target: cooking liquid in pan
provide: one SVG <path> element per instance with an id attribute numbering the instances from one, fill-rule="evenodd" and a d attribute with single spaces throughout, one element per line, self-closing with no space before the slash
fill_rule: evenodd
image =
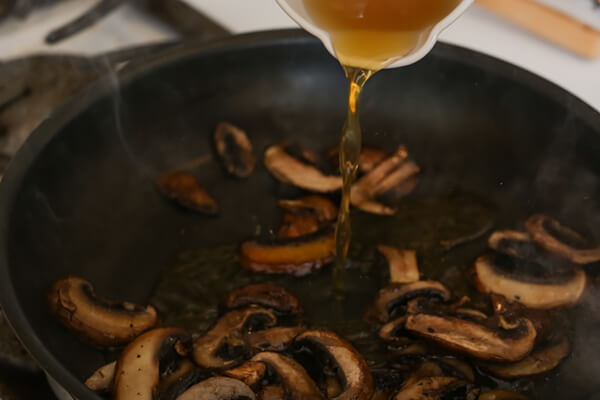
<path id="1" fill-rule="evenodd" d="M 361 133 L 358 109 L 361 92 L 368 78 L 394 60 L 407 54 L 417 45 L 421 35 L 427 34 L 427 30 L 448 15 L 458 6 L 461 0 L 436 0 L 432 1 L 410 0 L 303 0 L 306 10 L 315 23 L 330 34 L 336 56 L 344 68 L 349 84 L 348 107 L 347 117 L 340 146 L 340 169 L 343 179 L 342 197 L 336 229 L 336 250 L 337 258 L 334 270 L 334 283 L 336 292 L 342 292 L 344 288 L 344 271 L 351 237 L 350 204 L 350 189 L 356 175 L 361 149 Z"/>

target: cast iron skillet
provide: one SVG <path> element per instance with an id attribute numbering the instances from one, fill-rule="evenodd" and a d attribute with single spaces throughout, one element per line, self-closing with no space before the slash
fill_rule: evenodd
<path id="1" fill-rule="evenodd" d="M 250 131 L 257 150 L 288 137 L 319 150 L 335 144 L 344 117 L 346 86 L 341 69 L 315 39 L 297 31 L 279 31 L 233 37 L 208 44 L 189 44 L 165 52 L 147 63 L 102 80 L 52 116 L 32 135 L 9 167 L 0 189 L 0 287 L 2 304 L 10 322 L 34 358 L 62 386 L 79 399 L 99 398 L 84 387 L 81 380 L 105 361 L 103 354 L 81 343 L 55 322 L 46 309 L 45 294 L 51 281 L 71 273 L 92 280 L 100 294 L 144 303 L 154 287 L 159 271 L 182 250 L 237 241 L 252 236 L 257 220 L 266 225 L 276 223 L 275 202 L 278 186 L 261 165 L 248 181 L 227 179 L 216 161 L 194 169 L 221 204 L 222 215 L 215 219 L 183 212 L 160 198 L 153 185 L 154 176 L 211 153 L 211 134 L 217 122 L 226 119 Z M 418 194 L 443 195 L 459 189 L 481 194 L 499 206 L 498 226 L 509 226 L 534 211 L 548 212 L 571 221 L 597 239 L 600 235 L 598 204 L 600 167 L 600 115 L 573 96 L 542 79 L 501 61 L 450 45 L 438 44 L 430 56 L 412 67 L 379 73 L 368 85 L 362 107 L 365 142 L 388 147 L 404 142 L 424 169 Z M 557 385 L 546 394 L 588 397 L 600 380 L 598 320 L 583 317 L 578 327 L 574 353 L 564 366 Z"/>

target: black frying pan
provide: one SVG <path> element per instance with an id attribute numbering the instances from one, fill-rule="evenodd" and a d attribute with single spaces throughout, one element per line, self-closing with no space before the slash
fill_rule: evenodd
<path id="1" fill-rule="evenodd" d="M 152 291 L 160 270 L 184 250 L 238 241 L 253 235 L 256 223 L 276 225 L 278 216 L 274 206 L 280 187 L 261 165 L 248 181 L 228 180 L 216 161 L 203 164 L 193 170 L 221 203 L 222 215 L 215 219 L 183 212 L 159 197 L 152 183 L 156 175 L 211 153 L 211 133 L 218 122 L 226 119 L 247 129 L 257 149 L 290 138 L 319 151 L 335 144 L 344 118 L 346 83 L 340 67 L 315 39 L 295 30 L 238 36 L 207 44 L 189 44 L 170 50 L 148 62 L 102 80 L 52 116 L 30 138 L 10 165 L 0 188 L 0 285 L 2 306 L 21 340 L 48 374 L 77 398 L 97 398 L 81 381 L 106 360 L 103 354 L 78 341 L 55 322 L 45 306 L 45 292 L 52 281 L 69 273 L 90 279 L 105 296 L 144 302 Z M 596 238 L 600 238 L 599 191 L 600 115 L 573 96 L 542 79 L 501 61 L 451 45 L 439 44 L 427 58 L 412 67 L 381 72 L 367 86 L 361 110 L 366 143 L 388 147 L 404 142 L 424 169 L 416 196 L 443 196 L 461 189 L 480 195 L 497 205 L 496 226 L 511 226 L 531 212 L 547 212 L 564 219 Z M 540 387 L 546 398 L 589 398 L 600 383 L 598 322 L 586 308 L 587 317 L 577 321 L 574 353 L 562 368 L 555 385 Z"/>

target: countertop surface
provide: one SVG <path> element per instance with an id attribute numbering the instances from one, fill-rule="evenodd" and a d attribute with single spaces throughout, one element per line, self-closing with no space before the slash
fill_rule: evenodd
<path id="1" fill-rule="evenodd" d="M 457 23 L 443 33 L 441 40 L 483 52 L 523 67 L 567 89 L 600 111 L 600 59 L 593 61 L 583 59 L 542 40 L 474 5 Z M 43 39 L 47 32 L 76 16 L 93 4 L 95 0 L 70 0 L 55 7 L 35 12 L 23 21 L 9 20 L 0 25 L 0 47 L 3 59 L 10 59 L 34 52 L 56 52 L 95 53 L 107 51 L 124 46 L 158 41 L 177 36 L 169 28 L 142 14 L 133 7 L 125 5 L 98 24 L 83 33 L 56 46 L 46 46 Z M 268 29 L 287 28 L 297 26 L 278 7 L 273 0 L 186 0 L 192 5 L 236 33 Z"/>

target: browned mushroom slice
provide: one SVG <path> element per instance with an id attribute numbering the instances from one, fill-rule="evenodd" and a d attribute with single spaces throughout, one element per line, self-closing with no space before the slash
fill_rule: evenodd
<path id="1" fill-rule="evenodd" d="M 103 366 L 98 369 L 85 381 L 85 385 L 91 390 L 96 391 L 109 391 L 112 387 L 114 379 L 116 368 L 116 361 Z"/>
<path id="2" fill-rule="evenodd" d="M 249 361 L 235 368 L 224 371 L 223 374 L 231 378 L 239 380 L 243 382 L 247 385 L 254 388 L 259 384 L 264 377 L 266 373 L 266 368 L 265 364 L 258 362 Z"/>
<path id="3" fill-rule="evenodd" d="M 183 393 L 188 387 L 197 382 L 197 379 L 205 378 L 207 377 L 202 376 L 193 362 L 187 358 L 179 359 L 175 366 L 170 366 L 166 374 L 161 377 L 158 388 L 161 400 L 171 397 L 175 397 L 179 394 Z"/>
<path id="4" fill-rule="evenodd" d="M 285 391 L 283 387 L 279 385 L 267 385 L 258 392 L 257 396 L 259 400 L 280 400 L 285 399 Z"/>
<path id="5" fill-rule="evenodd" d="M 489 236 L 488 243 L 489 247 L 499 252 L 515 257 L 529 259 L 529 254 L 535 251 L 535 245 L 528 234 L 529 233 L 511 230 L 494 231 L 490 237 Z"/>
<path id="6" fill-rule="evenodd" d="M 229 292 L 222 305 L 228 309 L 232 309 L 254 305 L 262 306 L 285 314 L 296 315 L 303 312 L 299 299 L 284 288 L 268 283 L 260 283 L 258 284 L 250 284 Z"/>
<path id="7" fill-rule="evenodd" d="M 376 166 L 389 156 L 389 153 L 387 151 L 367 146 L 363 146 L 361 150 L 359 162 L 359 171 L 364 174 L 368 173 L 373 170 Z M 330 161 L 333 166 L 338 167 L 339 163 L 339 147 L 337 146 L 327 152 L 327 157 Z"/>
<path id="8" fill-rule="evenodd" d="M 214 377 L 205 380 L 192 386 L 177 398 L 177 400 L 241 400 L 255 400 L 256 397 L 253 391 L 244 383 L 235 379 L 224 377 Z"/>
<path id="9" fill-rule="evenodd" d="M 289 155 L 281 145 L 270 146 L 266 151 L 264 163 L 273 176 L 282 182 L 288 184 L 310 191 L 322 193 L 333 192 L 341 189 L 342 185 L 342 178 L 339 176 L 327 176 L 315 167 L 308 165 Z"/>
<path id="10" fill-rule="evenodd" d="M 286 399 L 295 400 L 324 400 L 324 397 L 314 382 L 303 367 L 299 363 L 292 359 L 279 353 L 267 352 L 262 352 L 254 356 L 250 361 L 257 362 L 261 362 L 267 365 L 278 377 L 285 390 Z"/>
<path id="11" fill-rule="evenodd" d="M 337 217 L 337 206 L 330 200 L 325 197 L 316 195 L 308 195 L 306 196 L 292 200 L 279 200 L 279 206 L 283 209 L 295 214 L 304 213 L 308 212 L 309 213 L 316 216 L 319 222 L 334 221 Z"/>
<path id="12" fill-rule="evenodd" d="M 515 379 L 530 376 L 543 374 L 548 372 L 557 367 L 560 363 L 569 353 L 570 348 L 568 339 L 564 338 L 558 342 L 550 344 L 533 352 L 522 360 L 518 362 L 509 364 L 501 363 L 483 363 L 479 365 L 490 374 L 503 379 Z"/>
<path id="13" fill-rule="evenodd" d="M 393 283 L 382 289 L 378 293 L 373 305 L 367 313 L 366 317 L 367 321 L 385 323 L 389 320 L 393 309 L 417 297 L 429 297 L 438 298 L 444 301 L 448 301 L 451 297 L 450 291 L 442 284 L 436 281 L 418 281 L 413 283 L 403 284 Z"/>
<path id="14" fill-rule="evenodd" d="M 379 245 L 377 247 L 378 251 L 384 255 L 388 261 L 391 283 L 409 283 L 419 281 L 419 271 L 417 262 L 416 251 L 412 250 L 404 250 L 389 246 Z"/>
<path id="15" fill-rule="evenodd" d="M 333 399 L 338 400 L 370 400 L 374 392 L 374 384 L 372 376 L 368 366 L 366 362 L 359 352 L 347 341 L 331 331 L 317 330 L 312 330 L 299 335 L 296 339 L 297 342 L 306 342 L 311 343 L 319 347 L 336 364 L 340 380 L 343 385 L 343 389 L 341 393 Z"/>
<path id="16" fill-rule="evenodd" d="M 227 369 L 239 363 L 239 358 L 244 354 L 240 354 L 240 349 L 245 349 L 245 344 L 243 340 L 243 331 L 247 329 L 249 325 L 258 321 L 265 327 L 273 326 L 277 321 L 277 317 L 271 312 L 263 308 L 255 307 L 250 307 L 243 310 L 235 311 L 231 311 L 221 317 L 217 322 L 214 327 L 194 342 L 193 351 L 194 361 L 200 366 L 207 369 Z"/>
<path id="17" fill-rule="evenodd" d="M 467 400 L 475 400 L 479 392 L 477 389 L 473 389 L 469 383 L 459 379 L 450 377 L 427 377 L 404 386 L 394 398 L 394 400 L 440 400 L 454 394 L 453 398 L 463 398 Z"/>
<path id="18" fill-rule="evenodd" d="M 120 303 L 97 297 L 91 284 L 86 280 L 75 277 L 69 277 L 56 281 L 51 287 L 48 294 L 49 307 L 51 311 L 63 325 L 74 331 L 82 338 L 98 346 L 117 346 L 126 344 L 143 332 L 148 330 L 155 326 L 158 320 L 156 309 L 151 306 L 142 306 L 127 302 Z"/>
<path id="19" fill-rule="evenodd" d="M 316 215 L 304 214 L 306 215 L 301 215 L 286 213 L 283 215 L 283 220 L 278 233 L 279 237 L 284 238 L 298 238 L 318 232 L 321 226 L 321 224 Z"/>
<path id="20" fill-rule="evenodd" d="M 475 382 L 475 373 L 472 367 L 467 363 L 458 359 L 449 357 L 440 357 L 440 362 L 443 367 L 447 366 L 452 369 L 452 373 L 447 375 L 456 376 L 460 378 L 464 379 L 470 382 Z M 443 369 L 446 370 L 446 368 Z"/>
<path id="21" fill-rule="evenodd" d="M 192 210 L 198 211 L 207 214 L 216 214 L 219 210 L 216 202 L 200 184 L 195 176 L 186 172 L 178 171 L 161 175 L 157 180 L 157 186 L 161 194 L 170 199 L 175 201 L 182 206 Z"/>
<path id="22" fill-rule="evenodd" d="M 532 215 L 525 223 L 526 228 L 533 241 L 550 253 L 578 264 L 585 264 L 600 261 L 600 246 L 593 245 L 581 235 L 573 230 L 563 225 L 558 221 L 547 216 L 541 215 Z"/>
<path id="23" fill-rule="evenodd" d="M 397 345 L 405 345 L 411 343 L 413 341 L 399 334 L 404 330 L 404 325 L 406 321 L 406 314 L 387 323 L 380 328 L 378 335 L 381 339 L 390 344 Z"/>
<path id="24" fill-rule="evenodd" d="M 494 293 L 502 295 L 508 299 L 516 301 L 528 307 L 538 309 L 549 309 L 570 306 L 576 304 L 584 292 L 587 280 L 585 272 L 580 269 L 575 269 L 572 277 L 560 282 L 551 282 L 547 283 L 519 280 L 505 273 L 495 266 L 496 258 L 490 255 L 483 255 L 477 259 L 471 272 L 471 276 L 475 285 L 480 292 L 488 294 Z"/>
<path id="25" fill-rule="evenodd" d="M 404 162 L 394 171 L 381 180 L 378 184 L 371 188 L 368 193 L 372 198 L 386 193 L 402 184 L 412 177 L 419 173 L 420 169 L 417 164 L 409 160 Z"/>
<path id="26" fill-rule="evenodd" d="M 477 400 L 529 400 L 529 398 L 519 393 L 510 391 L 502 390 L 494 390 L 481 394 Z"/>
<path id="27" fill-rule="evenodd" d="M 544 310 L 528 308 L 516 301 L 512 302 L 507 300 L 504 296 L 494 293 L 489 295 L 493 310 L 496 315 L 502 316 L 510 320 L 514 320 L 520 317 L 526 318 L 532 322 L 536 330 L 536 342 L 543 342 L 549 334 L 554 330 L 552 321 L 548 311 Z"/>
<path id="28" fill-rule="evenodd" d="M 131 399 L 150 400 L 154 399 L 159 381 L 159 371 L 160 357 L 164 355 L 166 350 L 174 350 L 174 345 L 178 342 L 189 339 L 184 330 L 173 328 L 160 328 L 142 334 L 126 347 L 117 363 L 113 391 L 115 400 L 127 400 Z"/>
<path id="29" fill-rule="evenodd" d="M 405 328 L 410 332 L 454 350 L 471 355 L 477 358 L 501 361 L 520 361 L 532 350 L 536 334 L 534 326 L 529 320 L 521 319 L 517 328 L 509 331 L 505 331 L 498 329 L 491 329 L 483 325 L 454 317 L 423 314 L 417 314 L 406 317 Z"/>
<path id="30" fill-rule="evenodd" d="M 306 328 L 300 327 L 276 327 L 252 333 L 246 335 L 245 340 L 248 347 L 256 351 L 275 351 L 277 352 L 286 350 L 294 341 L 298 335 L 306 331 Z"/>
<path id="31" fill-rule="evenodd" d="M 328 232 L 300 241 L 296 241 L 283 244 L 266 245 L 260 244 L 255 241 L 251 241 L 243 243 L 240 250 L 240 261 L 243 267 L 252 271 L 274 274 L 289 274 L 297 276 L 302 276 L 310 273 L 333 261 L 335 253 L 335 238 L 333 233 Z"/>
<path id="32" fill-rule="evenodd" d="M 252 172 L 256 163 L 256 159 L 253 152 L 253 147 L 245 132 L 239 128 L 227 122 L 218 123 L 214 136 L 215 144 L 217 152 L 224 164 L 226 170 L 233 175 L 242 178 L 248 177 Z"/>

